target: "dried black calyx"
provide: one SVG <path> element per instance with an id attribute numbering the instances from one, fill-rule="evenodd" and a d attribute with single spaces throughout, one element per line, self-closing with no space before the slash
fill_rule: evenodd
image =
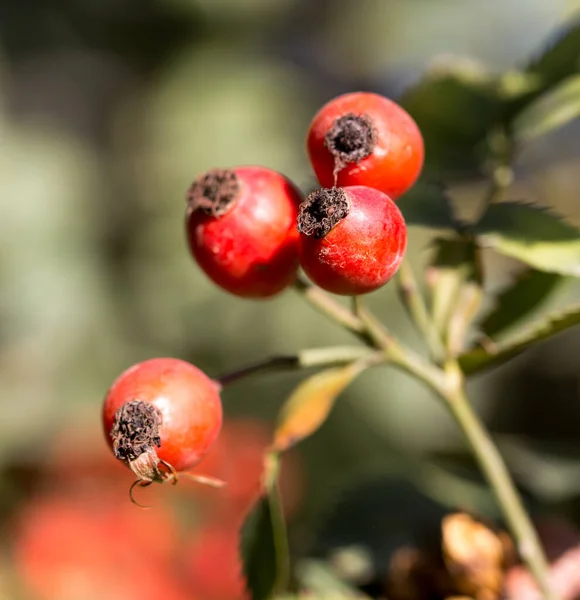
<path id="1" fill-rule="evenodd" d="M 325 144 L 335 159 L 335 170 L 340 170 L 349 163 L 356 163 L 370 155 L 373 151 L 377 143 L 377 131 L 368 115 L 357 115 L 349 113 L 336 120 L 325 136 Z"/>
<path id="2" fill-rule="evenodd" d="M 325 237 L 336 224 L 346 217 L 349 211 L 349 204 L 347 196 L 342 188 L 334 187 L 332 188 L 316 190 L 308 195 L 304 202 L 300 206 L 298 221 L 298 230 L 305 235 L 314 237 L 319 239 Z"/>
<path id="3" fill-rule="evenodd" d="M 125 402 L 117 411 L 111 431 L 111 436 L 113 443 L 113 451 L 116 458 L 128 463 L 134 461 L 143 454 L 161 445 L 159 429 L 161 424 L 162 418 L 161 412 L 153 405 L 137 400 Z"/>
<path id="4" fill-rule="evenodd" d="M 188 209 L 190 211 L 200 210 L 206 214 L 215 217 L 221 216 L 229 210 L 238 196 L 240 186 L 238 178 L 234 171 L 226 169 L 212 169 L 197 178 L 191 185 L 187 193 Z"/>

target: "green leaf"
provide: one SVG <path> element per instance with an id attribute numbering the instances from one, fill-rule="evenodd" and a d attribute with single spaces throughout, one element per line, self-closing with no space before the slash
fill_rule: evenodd
<path id="1" fill-rule="evenodd" d="M 514 97 L 512 102 L 508 102 L 504 111 L 503 118 L 506 123 L 527 109 L 528 105 L 559 84 L 566 79 L 580 72 L 580 18 L 576 18 L 563 26 L 553 34 L 545 45 L 527 65 L 523 74 L 524 78 L 522 88 L 526 87 L 526 76 L 529 88 L 526 94 L 525 88 L 520 96 Z"/>
<path id="2" fill-rule="evenodd" d="M 407 226 L 417 226 L 435 229 L 456 229 L 457 225 L 453 213 L 451 201 L 440 186 L 419 181 L 396 202 L 403 215 Z"/>
<path id="3" fill-rule="evenodd" d="M 260 497 L 248 515 L 243 525 L 241 533 L 241 552 L 243 567 L 247 588 L 250 594 L 251 600 L 267 600 L 272 597 L 274 593 L 283 591 L 288 575 L 288 548 L 286 528 L 280 502 L 277 479 L 279 471 L 279 456 L 274 453 L 266 456 L 266 471 L 264 477 L 264 486 Z"/>
<path id="4" fill-rule="evenodd" d="M 316 431 L 327 418 L 339 394 L 364 370 L 369 366 L 369 359 L 362 359 L 343 367 L 327 369 L 308 378 L 299 384 L 287 400 L 280 413 L 278 425 L 274 434 L 273 450 L 284 451 Z"/>
<path id="5" fill-rule="evenodd" d="M 435 255 L 427 273 L 427 280 L 431 289 L 431 299 L 433 320 L 451 353 L 456 355 L 462 351 L 469 327 L 475 317 L 480 306 L 483 295 L 481 284 L 482 275 L 479 251 L 473 240 L 464 238 L 435 239 Z"/>
<path id="6" fill-rule="evenodd" d="M 566 79 L 555 88 L 541 96 L 525 108 L 512 123 L 512 129 L 516 142 L 525 143 L 563 126 L 574 119 L 580 117 L 580 75 L 576 75 Z"/>
<path id="7" fill-rule="evenodd" d="M 548 315 L 542 320 L 527 327 L 521 332 L 499 343 L 488 342 L 485 346 L 474 349 L 460 356 L 460 365 L 464 372 L 469 375 L 480 372 L 488 368 L 501 364 L 535 344 L 551 337 L 567 329 L 580 324 L 580 304 L 576 304 L 565 309 Z"/>
<path id="8" fill-rule="evenodd" d="M 481 146 L 489 132 L 496 123 L 504 102 L 500 92 L 499 79 L 485 71 L 480 65 L 465 61 L 457 61 L 446 65 L 440 65 L 426 74 L 423 80 L 403 95 L 400 102 L 416 121 L 424 137 L 426 152 L 426 172 L 437 173 L 445 172 L 447 176 L 468 176 L 479 171 L 481 160 Z"/>
<path id="9" fill-rule="evenodd" d="M 558 274 L 544 272 L 533 269 L 526 269 L 508 286 L 496 297 L 494 309 L 488 314 L 480 326 L 486 336 L 494 338 L 524 319 L 550 297 L 567 279 Z"/>
<path id="10" fill-rule="evenodd" d="M 473 230 L 482 245 L 492 248 L 501 254 L 514 258 L 536 269 L 565 275 L 580 276 L 580 231 L 565 222 L 559 217 L 540 207 L 514 202 L 491 205 L 480 221 L 474 225 Z"/>
<path id="11" fill-rule="evenodd" d="M 541 77 L 544 89 L 556 84 L 570 75 L 580 71 L 580 18 L 576 18 L 563 26 L 551 36 L 544 48 L 528 65 L 526 70 Z"/>

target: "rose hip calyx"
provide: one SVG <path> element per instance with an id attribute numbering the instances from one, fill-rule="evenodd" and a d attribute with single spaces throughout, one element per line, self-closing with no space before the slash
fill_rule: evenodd
<path id="1" fill-rule="evenodd" d="M 332 126 L 326 134 L 324 140 L 325 145 L 334 158 L 335 162 L 335 171 L 337 172 L 343 168 L 349 163 L 356 163 L 371 155 L 377 143 L 378 135 L 370 117 L 364 114 L 360 115 L 349 113 L 335 120 Z"/>
<path id="2" fill-rule="evenodd" d="M 177 484 L 177 475 L 172 466 L 159 458 L 156 449 L 161 446 L 159 429 L 162 422 L 161 412 L 153 405 L 137 400 L 126 402 L 117 410 L 111 432 L 111 437 L 113 444 L 113 452 L 116 458 L 126 463 L 137 477 L 130 490 L 132 501 L 137 504 L 133 499 L 132 491 L 136 484 L 145 487 L 154 482 L 162 483 L 169 479 Z M 166 470 L 161 470 L 160 465 L 164 466 Z"/>
<path id="3" fill-rule="evenodd" d="M 150 449 L 161 445 L 159 431 L 161 420 L 161 412 L 153 405 L 137 400 L 124 403 L 117 411 L 115 415 L 115 420 L 111 434 L 113 441 L 113 450 L 116 458 L 123 461 L 130 462 L 135 460 Z"/>
<path id="4" fill-rule="evenodd" d="M 310 194 L 300 206 L 298 221 L 298 231 L 308 236 L 314 235 L 317 239 L 324 238 L 332 229 L 336 225 L 349 214 L 349 204 L 347 195 L 342 188 L 333 187 L 326 189 L 324 188 L 316 190 Z"/>
<path id="5" fill-rule="evenodd" d="M 213 169 L 208 171 L 196 179 L 191 185 L 187 192 L 188 210 L 192 212 L 196 210 L 199 210 L 206 214 L 215 218 L 222 216 L 231 209 L 240 192 L 240 185 L 238 177 L 233 170 L 225 169 Z"/>

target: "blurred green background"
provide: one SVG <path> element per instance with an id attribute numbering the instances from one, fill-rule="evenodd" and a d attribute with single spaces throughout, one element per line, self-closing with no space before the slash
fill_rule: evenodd
<path id="1" fill-rule="evenodd" d="M 145 358 L 168 355 L 190 360 L 213 376 L 267 355 L 351 340 L 289 292 L 269 302 L 243 301 L 225 294 L 208 282 L 187 254 L 183 232 L 184 193 L 193 178 L 208 167 L 260 163 L 284 172 L 305 189 L 315 184 L 304 151 L 305 132 L 316 109 L 337 93 L 366 88 L 396 98 L 442 55 L 468 56 L 499 70 L 519 65 L 580 3 L 561 0 L 173 0 L 5 0 L 0 3 L 0 459 L 0 493 L 5 525 L 23 491 L 19 473 L 42 461 L 63 420 L 78 413 L 99 422 L 100 402 L 109 384 L 126 367 Z M 296 527 L 298 538 L 307 540 L 345 489 L 400 470 L 427 493 L 450 505 L 486 504 L 485 495 L 470 493 L 477 484 L 460 435 L 431 394 L 403 375 L 383 369 L 366 374 L 345 394 L 323 429 L 301 446 L 307 489 Z M 473 397 L 495 432 L 520 483 L 534 497 L 580 519 L 580 383 L 578 366 L 580 336 L 574 331 L 473 382 Z M 580 124 L 576 122 L 528 146 L 518 161 L 513 196 L 553 206 L 579 224 Z M 234 385 L 223 394 L 228 415 L 254 415 L 271 421 L 300 374 L 271 375 Z M 390 287 L 371 296 L 369 302 L 390 327 L 415 347 L 420 347 Z M 494 290 L 519 270 L 513 262 L 486 255 L 489 288 Z M 451 187 L 452 195 L 467 206 L 484 192 L 484 181 L 473 180 Z M 428 233 L 415 228 L 410 235 L 410 257 L 417 266 L 428 258 Z M 570 283 L 552 302 L 559 305 L 580 296 L 579 285 Z"/>

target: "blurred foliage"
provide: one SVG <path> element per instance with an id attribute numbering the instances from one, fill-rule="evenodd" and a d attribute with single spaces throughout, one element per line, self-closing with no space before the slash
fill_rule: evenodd
<path id="1" fill-rule="evenodd" d="M 502 133 L 511 127 L 526 145 L 515 160 L 513 197 L 519 204 L 495 206 L 476 227 L 475 234 L 505 256 L 484 250 L 485 290 L 506 290 L 497 298 L 506 312 L 485 306 L 483 329 L 492 338 L 522 326 L 518 344 L 526 345 L 525 332 L 578 321 L 578 313 L 562 313 L 562 307 L 580 298 L 580 286 L 566 277 L 574 272 L 579 242 L 571 227 L 580 225 L 578 191 L 578 21 L 571 19 L 566 36 L 556 27 L 579 6 L 565 0 L 514 0 L 500 4 L 451 0 L 362 0 L 356 3 L 339 0 L 76 0 L 64 3 L 54 0 L 0 1 L 0 393 L 4 405 L 0 428 L 0 523 L 11 531 L 22 507 L 44 489 L 46 479 L 40 475 L 61 425 L 81 429 L 78 413 L 86 414 L 92 435 L 100 436 L 99 407 L 107 385 L 128 365 L 153 355 L 173 355 L 192 361 L 214 376 L 260 356 L 351 340 L 288 293 L 267 303 L 242 302 L 215 289 L 191 263 L 182 233 L 186 189 L 195 175 L 211 166 L 257 162 L 281 170 L 306 189 L 314 184 L 303 150 L 305 129 L 317 105 L 337 93 L 364 87 L 400 99 L 416 117 L 427 139 L 426 179 L 400 202 L 413 231 L 408 254 L 415 267 L 424 265 L 434 235 L 453 229 L 487 192 L 481 178 L 494 166 L 495 154 L 510 153 Z M 377 565 L 417 524 L 415 515 L 433 514 L 433 523 L 447 510 L 481 495 L 462 441 L 445 412 L 424 389 L 404 375 L 384 369 L 367 372 L 347 390 L 322 428 L 300 446 L 308 491 L 290 533 L 296 552 L 325 555 L 342 545 L 370 547 Z M 537 502 L 580 522 L 579 490 L 574 475 L 579 468 L 578 333 L 558 337 L 473 384 L 474 397 L 493 429 L 506 436 L 506 457 L 518 480 Z M 289 374 L 244 381 L 223 394 L 227 415 L 249 414 L 271 421 L 300 376 Z M 391 288 L 370 296 L 369 304 L 399 336 L 418 345 Z M 528 231 L 557 235 L 559 250 L 514 239 L 509 230 L 514 220 Z M 377 478 L 389 489 L 383 494 L 371 488 L 350 504 L 342 495 Z M 7 557 L 0 558 L 0 595 L 13 579 Z M 322 526 L 337 504 L 345 511 L 332 524 L 334 538 L 328 539 Z M 523 269 L 515 257 L 533 269 L 548 268 L 568 283 Z M 543 205 L 568 216 L 569 225 L 530 206 Z M 486 350 L 476 347 L 466 354 L 464 364 L 476 365 Z M 551 323 L 537 323 L 540 303 L 555 315 Z M 396 483 L 402 474 L 413 486 Z"/>

